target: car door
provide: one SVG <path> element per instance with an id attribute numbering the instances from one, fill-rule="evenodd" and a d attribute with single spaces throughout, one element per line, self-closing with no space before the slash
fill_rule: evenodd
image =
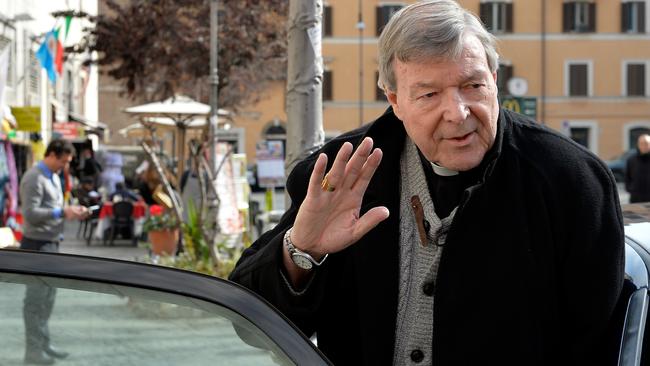
<path id="1" fill-rule="evenodd" d="M 164 267 L 108 259 L 15 250 L 0 250 L 0 365 L 22 365 L 25 346 L 23 311 L 26 287 L 39 286 L 56 290 L 56 299 L 49 323 L 51 343 L 71 354 L 63 363 L 72 365 L 329 365 L 322 354 L 298 329 L 260 297 L 232 282 L 200 274 Z"/>

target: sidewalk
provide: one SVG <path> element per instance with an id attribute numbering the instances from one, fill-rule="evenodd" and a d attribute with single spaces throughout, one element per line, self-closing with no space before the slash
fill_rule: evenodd
<path id="1" fill-rule="evenodd" d="M 130 240 L 115 239 L 114 246 L 104 246 L 102 240 L 94 239 L 88 247 L 85 240 L 75 237 L 80 223 L 76 221 L 67 221 L 65 224 L 64 239 L 59 248 L 60 252 L 64 253 L 100 257 L 127 260 L 135 260 L 139 258 L 144 258 L 148 256 L 147 248 L 143 247 L 133 247 Z"/>

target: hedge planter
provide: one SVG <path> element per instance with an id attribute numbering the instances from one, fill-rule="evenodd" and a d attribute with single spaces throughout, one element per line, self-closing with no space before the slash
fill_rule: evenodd
<path id="1" fill-rule="evenodd" d="M 176 255 L 177 247 L 179 239 L 179 229 L 167 229 L 165 230 L 152 230 L 148 232 L 148 238 L 151 243 L 152 253 L 156 255 Z"/>

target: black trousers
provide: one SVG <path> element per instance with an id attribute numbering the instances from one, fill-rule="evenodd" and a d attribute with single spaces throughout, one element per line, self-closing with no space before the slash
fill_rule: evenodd
<path id="1" fill-rule="evenodd" d="M 34 282 L 26 285 L 26 289 L 23 308 L 23 315 L 25 327 L 26 346 L 25 353 L 39 352 L 48 347 L 50 343 L 50 336 L 48 322 L 52 312 L 55 300 L 56 292 L 56 288 L 48 285 L 39 278 L 34 278 Z M 44 252 L 58 252 L 59 243 L 55 241 L 48 241 L 36 240 L 23 237 L 20 247 L 22 249 L 43 251 Z"/>

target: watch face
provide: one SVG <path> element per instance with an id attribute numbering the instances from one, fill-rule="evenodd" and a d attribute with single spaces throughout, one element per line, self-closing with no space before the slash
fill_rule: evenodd
<path id="1" fill-rule="evenodd" d="M 299 254 L 293 254 L 292 257 L 294 263 L 299 267 L 303 269 L 308 270 L 312 268 L 313 264 L 313 263 L 303 256 Z"/>

